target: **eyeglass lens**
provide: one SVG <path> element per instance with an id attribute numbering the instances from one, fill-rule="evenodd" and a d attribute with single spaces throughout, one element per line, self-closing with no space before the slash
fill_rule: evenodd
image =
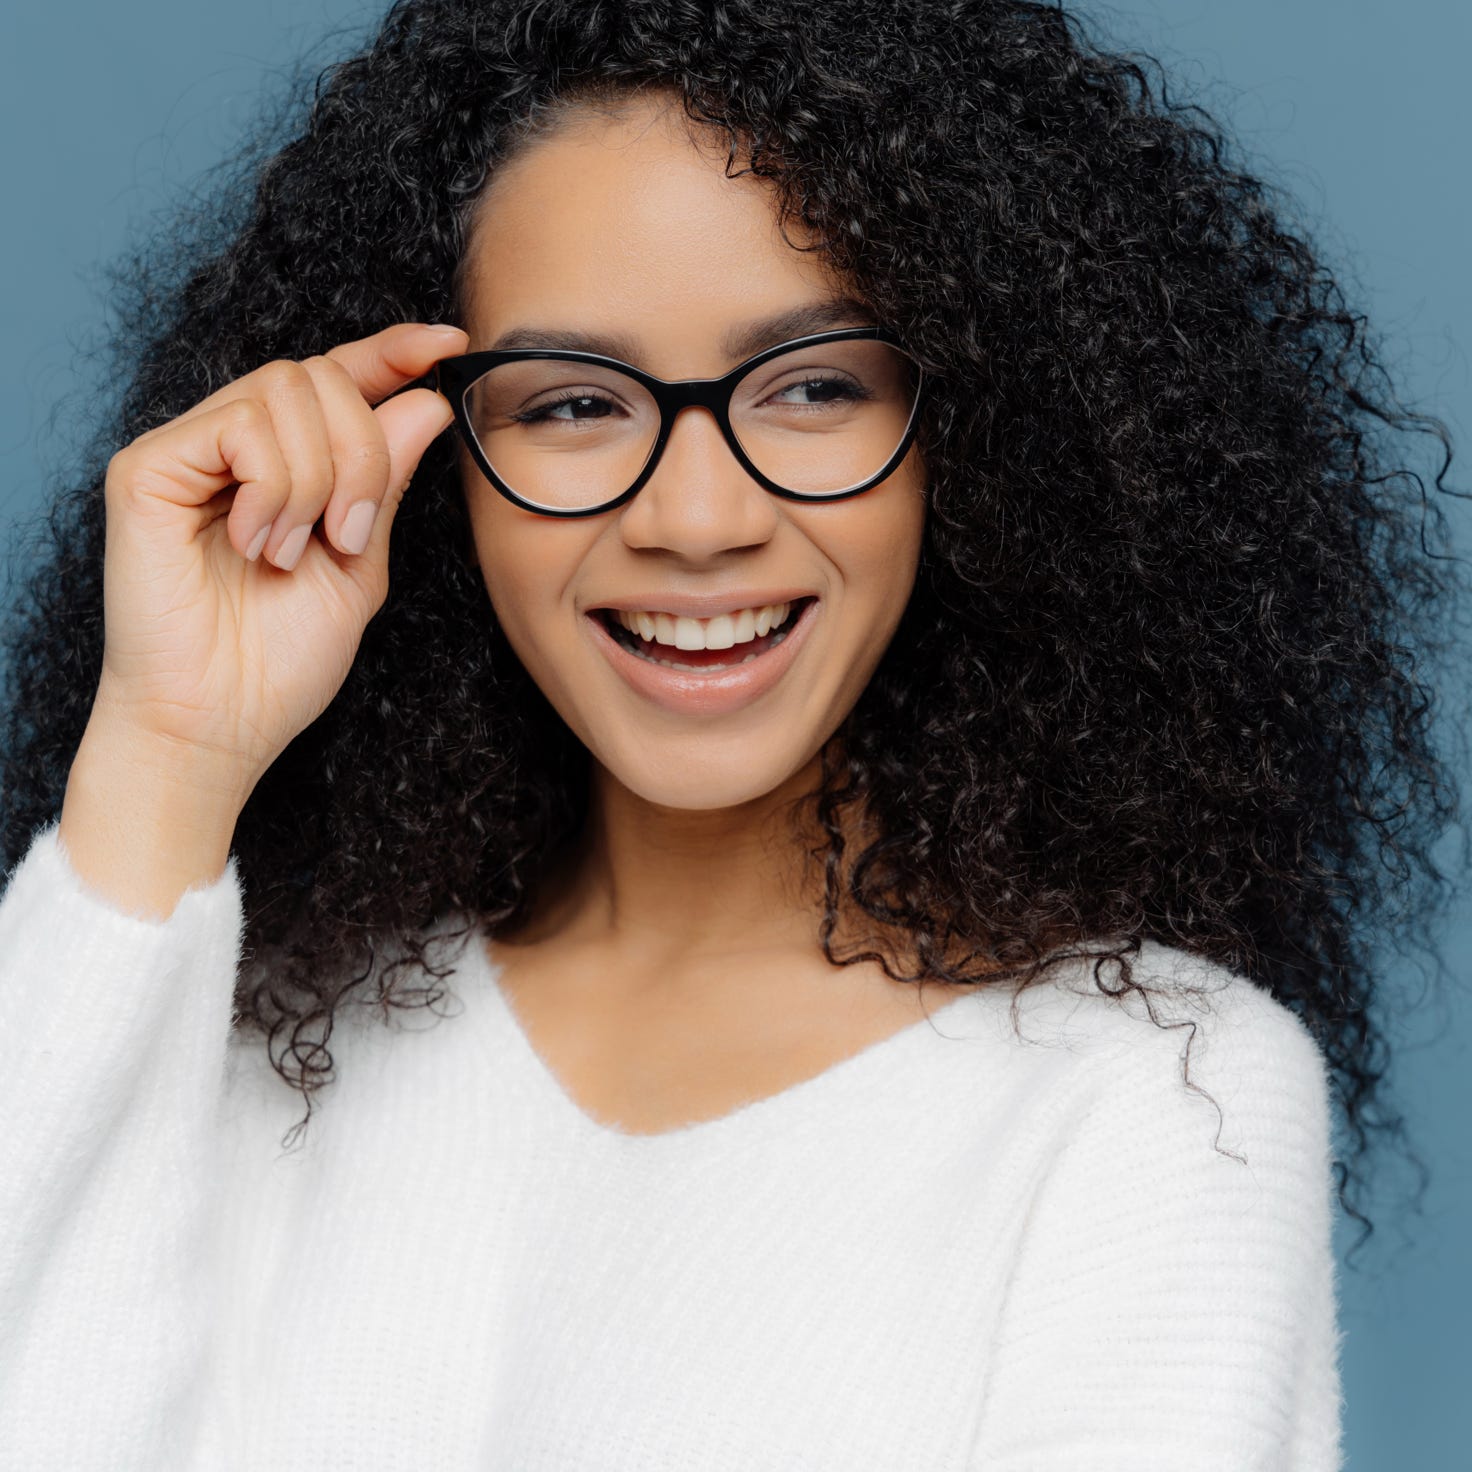
<path id="1" fill-rule="evenodd" d="M 525 501 L 553 510 L 586 509 L 618 498 L 635 482 L 652 453 L 660 427 L 659 408 L 647 389 L 624 373 L 586 362 L 548 358 L 515 360 L 492 367 L 465 390 L 465 409 L 478 445 L 499 478 Z M 742 449 L 761 473 L 786 490 L 819 498 L 864 484 L 884 467 L 904 439 L 914 409 L 918 372 L 911 358 L 891 345 L 874 339 L 852 339 L 801 347 L 758 364 L 738 382 L 730 403 L 730 423 Z"/>

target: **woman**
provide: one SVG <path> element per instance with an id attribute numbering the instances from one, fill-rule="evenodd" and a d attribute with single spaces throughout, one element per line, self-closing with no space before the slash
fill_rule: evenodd
<path id="1" fill-rule="evenodd" d="M 425 0 L 396 6 L 373 44 L 327 77 L 303 130 L 259 170 L 253 197 L 182 248 L 187 270 L 141 281 L 136 377 L 16 628 L 4 824 L 13 869 L 0 911 L 5 1110 L 0 1416 L 27 1467 L 1148 1468 L 1340 1465 L 1331 1215 L 1331 1097 L 1362 1147 L 1379 1079 L 1364 917 L 1425 916 L 1437 877 L 1425 854 L 1452 807 L 1412 657 L 1456 591 L 1421 539 L 1420 503 L 1371 429 L 1421 424 L 1394 406 L 1332 281 L 1203 126 L 1161 103 L 1132 63 L 1095 52 L 1059 11 L 1018 3 L 764 7 Z"/>

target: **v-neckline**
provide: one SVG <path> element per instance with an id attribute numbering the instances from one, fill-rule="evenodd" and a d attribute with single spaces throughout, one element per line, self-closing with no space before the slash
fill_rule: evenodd
<path id="1" fill-rule="evenodd" d="M 534 1095 L 543 1100 L 549 1115 L 576 1138 L 625 1153 L 676 1150 L 780 1126 L 794 1115 L 805 1117 L 812 1109 L 855 1093 L 874 1075 L 917 1050 L 943 1019 L 959 1020 L 964 1004 L 975 1006 L 985 987 L 954 997 L 904 1027 L 835 1062 L 818 1073 L 771 1094 L 750 1100 L 721 1115 L 652 1133 L 630 1131 L 592 1116 L 579 1104 L 533 1044 L 511 1000 L 499 983 L 500 967 L 490 955 L 482 935 L 474 931 L 469 946 L 495 1029 L 508 1039 L 512 1062 Z"/>

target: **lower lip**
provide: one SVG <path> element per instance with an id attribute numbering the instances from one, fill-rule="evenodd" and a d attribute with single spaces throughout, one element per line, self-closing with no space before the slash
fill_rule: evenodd
<path id="1" fill-rule="evenodd" d="M 715 716 L 735 711 L 761 697 L 776 685 L 797 656 L 816 617 L 819 600 L 814 599 L 806 605 L 781 642 L 753 660 L 708 673 L 673 668 L 646 660 L 624 648 L 607 630 L 596 614 L 585 615 L 601 652 L 634 691 L 662 708 L 681 715 Z"/>

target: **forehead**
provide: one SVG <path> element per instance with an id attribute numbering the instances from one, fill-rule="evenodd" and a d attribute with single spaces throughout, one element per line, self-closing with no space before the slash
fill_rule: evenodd
<path id="1" fill-rule="evenodd" d="M 576 109 L 496 171 L 473 216 L 462 273 L 464 320 L 476 347 L 523 319 L 634 334 L 653 329 L 666 336 L 682 326 L 693 340 L 724 334 L 732 321 L 793 308 L 843 288 L 819 252 L 800 250 L 805 236 L 792 221 L 783 239 L 773 185 L 748 175 L 727 178 L 725 138 L 694 131 L 676 101 L 636 99 L 613 110 Z"/>

